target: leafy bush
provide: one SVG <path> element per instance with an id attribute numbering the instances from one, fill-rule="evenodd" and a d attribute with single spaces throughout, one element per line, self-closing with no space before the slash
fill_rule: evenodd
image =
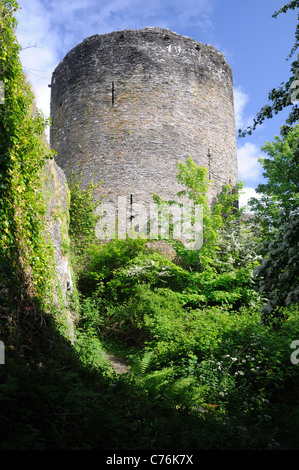
<path id="1" fill-rule="evenodd" d="M 289 129 L 289 133 L 283 134 L 283 125 L 281 128 L 281 136 L 275 136 L 273 143 L 267 142 L 261 149 L 269 158 L 260 158 L 259 160 L 264 170 L 263 174 L 265 182 L 257 186 L 256 191 L 259 195 L 259 198 L 250 198 L 249 204 L 253 210 L 254 220 L 262 235 L 264 241 L 270 243 L 279 223 L 282 213 L 287 217 L 299 208 L 299 149 L 298 145 L 299 133 L 299 124 Z"/>
<path id="2" fill-rule="evenodd" d="M 264 257 L 260 266 L 256 267 L 255 274 L 260 291 L 266 297 L 266 301 L 261 311 L 263 321 L 276 320 L 282 317 L 285 311 L 283 308 L 299 302 L 299 249 L 298 237 L 299 225 L 298 210 L 288 217 L 281 217 L 277 231 L 274 235 L 272 240 L 268 245 L 268 255 Z"/>
<path id="3" fill-rule="evenodd" d="M 174 317 L 179 313 L 183 312 L 180 302 L 175 293 L 170 290 L 159 290 L 156 292 L 151 290 L 150 286 L 144 285 L 136 285 L 132 294 L 127 300 L 121 303 L 113 303 L 105 302 L 103 307 L 99 312 L 103 321 L 102 326 L 102 334 L 117 336 L 131 344 L 136 344 L 141 346 L 155 334 L 149 326 L 150 322 L 149 318 L 153 318 L 168 316 Z"/>
<path id="4" fill-rule="evenodd" d="M 46 160 L 53 157 L 53 153 L 46 147 L 43 133 L 48 121 L 35 107 L 33 93 L 24 75 L 19 57 L 20 46 L 17 41 L 15 33 L 17 23 L 13 13 L 19 8 L 17 2 L 12 0 L 1 2 L 0 55 L 0 79 L 3 83 L 5 88 L 5 103 L 0 106 L 0 224 L 1 231 L 0 246 L 0 256 L 10 264 L 12 271 L 16 274 L 21 260 L 22 270 L 26 272 L 27 280 L 40 302 L 45 302 L 52 293 L 51 267 L 54 258 L 53 251 L 45 235 L 45 223 L 46 207 L 44 198 L 42 170 L 46 164 Z"/>
<path id="5" fill-rule="evenodd" d="M 294 337 L 299 337 L 299 309 L 293 309 L 289 312 L 289 319 L 281 329 L 277 330 L 261 325 L 258 312 L 246 309 L 235 314 L 222 309 L 213 309 L 187 312 L 165 312 L 161 309 L 156 309 L 155 315 L 147 315 L 145 319 L 146 326 L 155 337 L 146 344 L 147 355 L 152 353 L 146 383 L 154 383 L 163 386 L 164 393 L 169 393 L 174 382 L 184 377 L 191 380 L 193 399 L 189 402 L 194 405 L 212 404 L 219 408 L 240 413 L 259 413 L 267 415 L 281 394 L 292 400 L 296 399 L 294 384 L 298 377 L 298 371 L 290 361 L 290 346 Z"/>
<path id="6" fill-rule="evenodd" d="M 71 213 L 72 240 L 77 243 L 77 266 L 82 291 L 80 319 L 75 326 L 75 343 L 65 341 L 65 332 L 58 328 L 61 323 L 61 312 L 57 311 L 52 323 L 34 310 L 33 297 L 24 297 L 25 290 L 15 283 L 14 297 L 22 307 L 7 323 L 9 341 L 15 329 L 20 338 L 21 349 L 6 343 L 6 365 L 0 369 L 1 434 L 0 445 L 1 450 L 174 449 L 265 449 L 274 438 L 298 449 L 299 412 L 298 407 L 298 367 L 290 361 L 291 343 L 299 337 L 299 305 L 283 308 L 284 321 L 276 326 L 261 324 L 252 282 L 252 269 L 256 261 L 255 242 L 243 228 L 234 223 L 234 193 L 227 187 L 212 213 L 206 206 L 205 216 L 207 244 L 202 252 L 187 253 L 179 243 L 175 244 L 180 264 L 176 264 L 149 250 L 145 240 L 114 240 L 109 243 L 92 246 L 94 218 L 91 194 L 76 186 Z M 14 0 L 6 0 L 1 7 L 1 28 L 0 73 L 5 72 L 5 84 L 9 83 L 6 108 L 0 108 L 0 147 L 2 158 L 0 164 L 0 221 L 2 229 L 0 265 L 0 296 L 2 316 L 15 307 L 7 299 L 5 284 L 7 279 L 14 281 L 20 253 L 25 267 L 32 269 L 32 278 L 40 299 L 50 289 L 47 250 L 42 236 L 44 208 L 41 198 L 39 175 L 46 156 L 39 138 L 45 121 L 39 114 L 32 114 L 31 94 L 24 81 L 17 55 L 19 48 L 14 38 L 12 12 L 18 6 Z M 108 364 L 104 345 L 112 346 L 114 337 L 135 345 L 131 375 L 116 377 Z M 191 160 L 181 168 L 181 182 L 186 183 L 189 197 L 205 204 L 206 170 L 197 168 Z M 31 337 L 29 342 L 17 322 L 21 319 Z M 280 251 L 279 241 L 274 240 L 273 249 Z M 31 332 L 38 323 L 34 336 Z"/>
<path id="7" fill-rule="evenodd" d="M 123 240 L 113 239 L 107 243 L 92 245 L 88 250 L 88 263 L 85 269 L 82 273 L 79 282 L 81 292 L 86 295 L 90 295 L 97 290 L 99 284 L 106 283 L 113 278 L 114 272 L 125 266 L 139 253 L 145 250 L 145 240 L 127 238 L 129 239 Z"/>
<path id="8" fill-rule="evenodd" d="M 188 308 L 194 308 L 205 305 L 224 305 L 234 308 L 238 308 L 242 305 L 258 304 L 259 298 L 254 289 L 253 278 L 253 270 L 249 267 L 242 267 L 218 273 L 216 268 L 212 267 L 202 272 L 190 271 L 174 263 L 160 254 L 148 251 L 142 240 L 137 245 L 135 240 L 121 243 L 113 241 L 94 250 L 88 271 L 84 272 L 81 282 L 82 289 L 85 294 L 89 293 L 107 299 L 109 303 L 124 302 L 135 295 L 135 286 L 145 284 L 153 289 L 169 289 L 176 293 L 182 305 Z"/>
<path id="9" fill-rule="evenodd" d="M 69 182 L 70 197 L 69 218 L 69 233 L 71 240 L 71 249 L 74 267 L 78 277 L 84 269 L 88 259 L 88 248 L 95 243 L 95 229 L 98 218 L 95 212 L 98 202 L 93 199 L 93 192 L 99 185 L 94 185 L 92 181 L 89 182 L 88 187 L 84 189 L 82 186 L 82 181 L 76 173 Z"/>
<path id="10" fill-rule="evenodd" d="M 135 285 L 145 284 L 150 287 L 155 288 L 169 288 L 176 292 L 184 290 L 192 280 L 190 273 L 172 262 L 158 253 L 143 253 L 139 254 L 128 262 L 125 267 L 114 271 L 113 277 L 107 284 L 111 297 L 120 301 L 134 294 Z"/>

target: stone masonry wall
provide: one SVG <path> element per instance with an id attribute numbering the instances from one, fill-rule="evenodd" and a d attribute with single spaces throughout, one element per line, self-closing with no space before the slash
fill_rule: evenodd
<path id="1" fill-rule="evenodd" d="M 149 201 L 154 192 L 167 199 L 173 199 L 177 191 L 182 189 L 176 181 L 176 162 L 185 160 L 190 155 L 197 164 L 207 166 L 213 183 L 210 193 L 211 201 L 226 183 L 237 184 L 237 163 L 232 72 L 223 55 L 210 45 L 204 45 L 192 39 L 161 28 L 147 28 L 139 30 L 126 30 L 87 38 L 68 53 L 53 73 L 51 87 L 51 147 L 57 151 L 57 163 L 65 172 L 68 178 L 73 171 L 82 172 L 83 182 L 86 186 L 92 176 L 95 183 L 102 181 L 96 197 L 106 194 L 105 201 L 115 204 L 117 196 L 132 196 L 135 202 Z"/>

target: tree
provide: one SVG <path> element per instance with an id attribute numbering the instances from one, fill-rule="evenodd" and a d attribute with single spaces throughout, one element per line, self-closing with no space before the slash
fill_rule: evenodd
<path id="1" fill-rule="evenodd" d="M 254 210 L 254 218 L 263 241 L 261 251 L 264 257 L 259 267 L 255 268 L 255 275 L 260 292 L 265 296 L 266 302 L 260 313 L 264 321 L 282 316 L 283 308 L 299 301 L 299 291 L 298 287 L 299 275 L 299 254 L 297 236 L 298 238 L 299 222 L 298 218 L 299 210 L 299 126 L 295 125 L 299 117 L 299 59 L 298 53 L 298 60 L 292 61 L 289 80 L 269 92 L 268 97 L 270 104 L 265 105 L 256 116 L 253 124 L 243 131 L 239 129 L 239 137 L 251 135 L 258 125 L 271 118 L 287 107 L 292 106 L 285 125 L 281 126 L 281 136 L 276 136 L 273 143 L 267 142 L 262 149 L 270 158 L 259 158 L 265 170 L 263 174 L 268 180 L 265 184 L 259 184 L 256 191 L 262 196 L 258 199 L 253 197 L 248 203 Z M 299 0 L 291 0 L 272 15 L 275 19 L 281 14 L 299 8 Z M 299 45 L 299 13 L 295 35 L 294 45 L 287 59 L 291 59 Z"/>
<path id="2" fill-rule="evenodd" d="M 256 267 L 255 274 L 258 279 L 259 287 L 260 292 L 265 296 L 267 300 L 261 311 L 262 320 L 266 322 L 274 318 L 275 320 L 283 315 L 283 308 L 299 302 L 299 245 L 298 241 L 299 225 L 299 209 L 288 216 L 282 218 L 279 222 L 279 226 L 277 231 L 273 238 L 273 240 L 268 246 L 268 254 L 263 260 L 260 266 Z"/>
<path id="3" fill-rule="evenodd" d="M 261 148 L 270 158 L 260 158 L 259 160 L 264 169 L 263 175 L 267 180 L 266 182 L 257 186 L 256 191 L 260 196 L 260 198 L 251 198 L 249 204 L 254 211 L 254 218 L 261 230 L 262 236 L 266 242 L 270 242 L 274 232 L 279 227 L 282 216 L 287 217 L 299 207 L 299 125 L 295 125 L 286 135 L 276 136 L 274 142 L 268 142 Z"/>
<path id="4" fill-rule="evenodd" d="M 299 222 L 299 125 L 295 125 L 286 135 L 276 137 L 273 143 L 267 142 L 262 149 L 270 158 L 259 158 L 264 168 L 264 175 L 267 179 L 266 183 L 258 185 L 257 192 L 261 194 L 261 199 L 253 198 L 249 203 L 255 211 L 254 218 L 261 230 L 263 242 L 262 249 L 264 257 L 260 266 L 255 269 L 255 277 L 260 291 L 267 300 L 261 311 L 263 320 L 267 321 L 271 318 L 279 318 L 282 314 L 283 308 L 299 301 L 299 246 L 298 242 Z"/>
<path id="5" fill-rule="evenodd" d="M 239 223 L 240 217 L 244 209 L 239 209 L 238 204 L 239 196 L 243 187 L 243 182 L 238 182 L 234 188 L 231 184 L 224 185 L 221 192 L 218 196 L 217 201 L 210 207 L 208 200 L 208 192 L 211 182 L 207 177 L 208 169 L 204 166 L 198 166 L 190 156 L 185 162 L 177 162 L 177 181 L 186 188 L 177 193 L 177 197 L 187 197 L 189 201 L 193 202 L 194 206 L 201 206 L 202 210 L 203 239 L 203 243 L 199 251 L 193 249 L 187 254 L 188 262 L 192 264 L 191 259 L 197 260 L 193 262 L 200 265 L 200 269 L 203 270 L 213 262 L 219 250 L 219 242 L 220 232 L 234 222 Z M 171 204 L 176 201 L 165 201 L 157 195 L 154 195 L 154 201 L 159 204 Z M 181 253 L 186 250 L 182 249 Z"/>
<path id="6" fill-rule="evenodd" d="M 0 80 L 3 84 L 5 95 L 4 103 L 0 105 L 0 253 L 1 261 L 9 264 L 15 277 L 11 284 L 11 288 L 17 289 L 17 280 L 23 285 L 23 277 L 26 276 L 26 282 L 32 286 L 32 292 L 38 293 L 44 300 L 51 291 L 49 287 L 52 281 L 50 264 L 53 259 L 50 245 L 47 239 L 45 228 L 47 209 L 43 184 L 44 178 L 44 168 L 48 159 L 53 158 L 53 154 L 44 143 L 44 130 L 49 121 L 36 108 L 31 88 L 25 77 L 19 56 L 20 48 L 16 35 L 17 22 L 14 14 L 19 9 L 17 1 L 11 0 L 1 0 L 0 5 Z"/>
<path id="7" fill-rule="evenodd" d="M 268 99 L 271 103 L 262 107 L 254 120 L 253 125 L 244 130 L 239 129 L 239 137 L 244 137 L 247 135 L 251 135 L 258 125 L 262 124 L 267 119 L 271 118 L 287 107 L 292 106 L 289 116 L 286 120 L 286 124 L 282 129 L 282 133 L 287 133 L 292 125 L 298 121 L 299 115 L 299 108 L 297 104 L 299 100 L 299 53 L 297 59 L 291 65 L 291 74 L 289 79 L 286 83 L 282 82 L 280 86 L 270 91 L 268 95 Z M 283 6 L 273 14 L 273 18 L 277 18 L 281 13 L 285 13 L 291 10 L 299 9 L 299 0 L 292 0 Z M 299 12 L 298 15 L 298 22 L 295 33 L 295 43 L 287 59 L 291 58 L 293 56 L 299 45 Z"/>

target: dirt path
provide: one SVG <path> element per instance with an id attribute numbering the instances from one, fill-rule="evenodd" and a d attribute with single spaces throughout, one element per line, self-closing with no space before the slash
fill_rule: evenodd
<path id="1" fill-rule="evenodd" d="M 109 359 L 111 365 L 115 372 L 119 374 L 126 373 L 130 373 L 130 367 L 128 363 L 123 359 L 121 359 L 111 354 L 107 354 L 107 358 Z"/>

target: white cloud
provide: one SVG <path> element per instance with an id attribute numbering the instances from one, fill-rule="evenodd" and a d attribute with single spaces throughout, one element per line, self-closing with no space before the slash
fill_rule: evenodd
<path id="1" fill-rule="evenodd" d="M 32 0 L 26 3 L 26 7 L 22 7 L 20 14 L 17 17 L 18 23 L 17 34 L 18 40 L 22 48 L 20 56 L 24 70 L 34 90 L 38 107 L 49 117 L 50 112 L 50 90 L 48 87 L 51 81 L 51 75 L 57 63 L 57 57 L 54 39 L 52 37 L 52 44 L 49 40 L 50 36 L 51 24 L 50 17 L 45 10 L 42 2 L 36 0 Z"/>
<path id="2" fill-rule="evenodd" d="M 247 212 L 250 212 L 250 207 L 248 206 L 246 205 L 248 204 L 248 200 L 253 197 L 259 198 L 261 196 L 257 193 L 256 193 L 255 189 L 251 187 L 244 187 L 243 190 L 243 194 L 240 195 L 239 200 L 239 207 L 241 208 L 245 206 L 247 206 L 247 210 Z"/>
<path id="3" fill-rule="evenodd" d="M 243 127 L 243 115 L 244 109 L 246 105 L 249 101 L 248 95 L 239 87 L 236 88 L 234 88 L 234 104 L 235 110 L 236 128 L 238 129 L 242 127 Z"/>
<path id="4" fill-rule="evenodd" d="M 247 141 L 242 147 L 238 148 L 238 164 L 239 178 L 244 181 L 249 181 L 247 180 L 256 181 L 261 177 L 261 172 L 262 168 L 260 162 L 259 164 L 258 158 L 262 155 L 259 148 L 254 144 Z"/>
<path id="5" fill-rule="evenodd" d="M 249 97 L 240 86 L 234 88 L 234 105 L 235 111 L 236 129 L 244 129 L 252 124 L 252 120 L 253 120 L 252 116 L 247 116 L 247 118 L 244 114 L 246 106 L 249 102 Z"/>

